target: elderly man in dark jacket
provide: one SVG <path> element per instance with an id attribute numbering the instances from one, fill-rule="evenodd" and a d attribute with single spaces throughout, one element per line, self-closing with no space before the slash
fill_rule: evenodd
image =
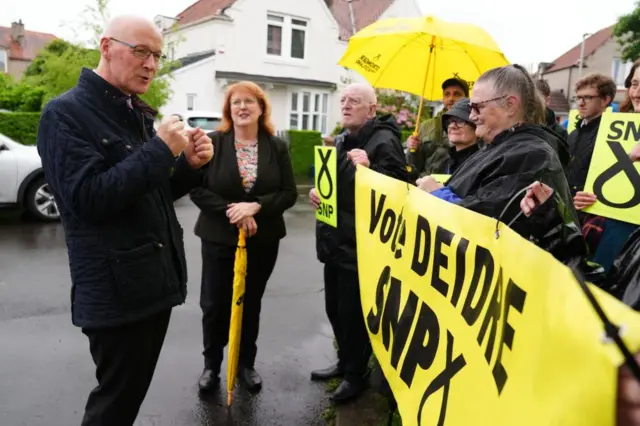
<path id="1" fill-rule="evenodd" d="M 88 397 L 82 426 L 129 426 L 133 424 L 151 381 L 166 333 L 172 308 L 185 301 L 187 274 L 182 232 L 172 203 L 201 181 L 198 170 L 212 158 L 213 150 L 210 140 L 201 129 L 184 131 L 184 124 L 174 119 L 167 120 L 154 132 L 153 110 L 137 97 L 147 90 L 156 72 L 162 46 L 162 36 L 151 22 L 135 17 L 117 17 L 109 24 L 100 42 L 101 59 L 97 70 L 83 69 L 77 86 L 47 104 L 42 114 L 37 143 L 46 176 L 59 205 L 67 242 L 72 282 L 71 299 L 72 321 L 89 338 L 91 354 L 96 365 L 98 385 Z"/>
<path id="2" fill-rule="evenodd" d="M 365 84 L 352 84 L 344 90 L 341 100 L 342 120 L 345 131 L 336 138 L 337 160 L 337 188 L 338 224 L 337 229 L 318 221 L 316 232 L 317 257 L 324 265 L 325 296 L 326 310 L 338 344 L 338 363 L 326 369 L 312 372 L 312 380 L 325 380 L 337 377 L 345 378 L 330 399 L 337 403 L 347 401 L 359 395 L 365 387 L 368 364 L 371 353 L 371 347 L 361 308 L 356 243 L 355 218 L 355 188 L 356 166 L 361 165 L 381 173 L 405 181 L 409 179 L 398 127 L 392 115 L 375 118 L 376 98 L 373 88 Z M 314 187 L 309 194 L 316 209 L 320 201 Z"/>

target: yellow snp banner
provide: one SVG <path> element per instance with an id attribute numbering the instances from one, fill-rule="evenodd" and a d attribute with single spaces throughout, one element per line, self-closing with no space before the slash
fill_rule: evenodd
<path id="1" fill-rule="evenodd" d="M 316 219 L 337 228 L 337 152 L 335 147 L 315 146 L 315 187 L 320 199 L 320 204 L 316 211 Z"/>
<path id="2" fill-rule="evenodd" d="M 603 340 L 603 326 L 569 269 L 501 223 L 497 234 L 495 220 L 438 199 L 414 187 L 407 191 L 406 184 L 359 166 L 356 176 L 356 227 L 362 309 L 375 354 L 398 402 L 404 426 L 614 426 L 617 368 L 624 360 L 617 348 Z M 593 292 L 612 322 L 626 326 L 623 338 L 632 351 L 640 346 L 640 315 L 594 287 Z"/>
<path id="3" fill-rule="evenodd" d="M 584 190 L 593 193 L 597 196 L 597 203 L 585 210 L 586 212 L 635 224 L 640 224 L 640 163 L 632 162 L 628 154 L 636 143 L 640 142 L 640 117 L 633 113 L 612 113 L 606 112 L 602 117 Z"/>

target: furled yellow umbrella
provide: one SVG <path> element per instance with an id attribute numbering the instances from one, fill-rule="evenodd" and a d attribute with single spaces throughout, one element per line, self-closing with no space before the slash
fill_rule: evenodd
<path id="1" fill-rule="evenodd" d="M 480 75 L 492 68 L 506 65 L 509 63 L 492 37 L 482 29 L 472 24 L 449 23 L 432 16 L 414 18 L 392 18 L 378 21 L 366 27 L 350 38 L 347 50 L 339 62 L 339 65 L 355 70 L 370 82 L 373 87 L 398 90 L 421 96 L 419 111 L 414 134 L 417 136 L 424 100 L 438 100 L 442 98 L 441 83 L 450 78 L 457 78 L 468 81 L 470 88 Z"/>
<path id="2" fill-rule="evenodd" d="M 246 238 L 244 229 L 240 229 L 239 233 L 237 249 L 235 255 L 234 270 L 233 291 L 229 334 L 228 353 L 227 384 L 228 398 L 228 406 L 231 406 L 237 373 L 241 338 L 242 321 L 245 290 L 245 283 L 247 264 Z"/>

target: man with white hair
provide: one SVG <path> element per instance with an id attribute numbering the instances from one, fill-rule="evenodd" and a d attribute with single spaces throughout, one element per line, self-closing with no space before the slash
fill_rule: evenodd
<path id="1" fill-rule="evenodd" d="M 337 229 L 318 221 L 316 231 L 317 257 L 324 265 L 325 301 L 327 314 L 333 329 L 338 345 L 338 363 L 328 368 L 312 372 L 312 380 L 326 380 L 337 377 L 345 378 L 331 397 L 334 402 L 341 403 L 356 397 L 365 389 L 371 347 L 362 312 L 359 287 L 355 226 L 355 182 L 356 166 L 360 165 L 404 181 L 408 180 L 406 162 L 400 138 L 401 133 L 392 115 L 376 117 L 376 95 L 373 88 L 366 84 L 353 84 L 345 88 L 340 101 L 344 131 L 336 137 L 335 144 L 337 151 Z M 311 202 L 317 209 L 320 201 L 315 188 L 310 191 Z"/>
<path id="2" fill-rule="evenodd" d="M 100 62 L 96 70 L 83 69 L 76 87 L 45 105 L 40 122 L 37 143 L 47 179 L 58 203 L 66 235 L 72 284 L 71 297 L 72 322 L 88 337 L 98 385 L 88 396 L 82 426 L 132 426 L 151 382 L 167 330 L 172 308 L 185 302 L 187 277 L 183 235 L 172 202 L 186 194 L 202 180 L 198 170 L 214 156 L 211 141 L 201 129 L 185 131 L 184 124 L 174 117 L 165 120 L 155 132 L 154 124 L 155 111 L 137 96 L 146 92 L 158 68 L 162 46 L 162 36 L 152 22 L 136 17 L 123 16 L 112 19 L 100 41 Z"/>

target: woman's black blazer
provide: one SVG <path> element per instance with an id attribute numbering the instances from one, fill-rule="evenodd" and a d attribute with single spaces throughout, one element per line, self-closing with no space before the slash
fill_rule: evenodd
<path id="1" fill-rule="evenodd" d="M 237 226 L 230 224 L 226 215 L 227 205 L 236 202 L 257 202 L 262 206 L 259 212 L 254 218 L 258 227 L 257 233 L 250 239 L 250 243 L 271 242 L 283 238 L 286 234 L 283 212 L 295 204 L 298 195 L 287 144 L 277 137 L 261 132 L 258 137 L 258 161 L 257 178 L 250 192 L 245 192 L 237 164 L 234 131 L 223 132 L 213 132 L 209 134 L 214 146 L 214 156 L 210 163 L 202 168 L 202 184 L 190 191 L 190 198 L 201 210 L 195 226 L 195 235 L 207 241 L 236 246 L 238 235 Z"/>

